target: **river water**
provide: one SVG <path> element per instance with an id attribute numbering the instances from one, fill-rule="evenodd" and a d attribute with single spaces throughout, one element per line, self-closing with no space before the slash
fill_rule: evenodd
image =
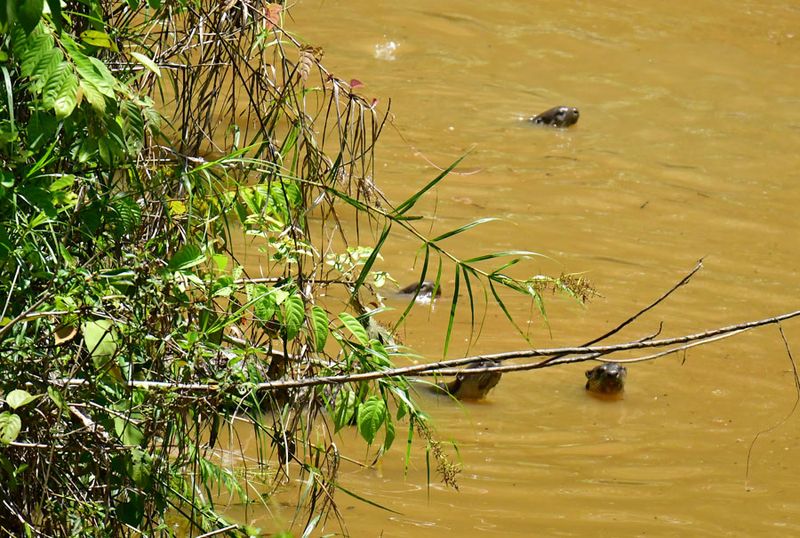
<path id="1" fill-rule="evenodd" d="M 468 157 L 420 208 L 433 221 L 419 228 L 432 236 L 482 217 L 500 218 L 443 243 L 462 257 L 515 248 L 536 251 L 549 257 L 528 261 L 527 273 L 584 272 L 601 294 L 584 308 L 560 297 L 548 298 L 549 326 L 532 312 L 530 302 L 516 298 L 507 305 L 538 347 L 579 344 L 606 331 L 666 291 L 704 257 L 704 269 L 670 300 L 615 339 L 619 341 L 651 335 L 663 321 L 662 336 L 672 336 L 795 310 L 800 306 L 798 211 L 800 186 L 800 5 L 784 1 L 498 1 L 482 4 L 464 0 L 387 2 L 302 0 L 293 8 L 291 28 L 304 40 L 325 49 L 325 64 L 338 78 L 362 80 L 361 94 L 392 105 L 393 120 L 380 143 L 376 181 L 396 203 L 437 175 L 438 170 L 468 151 Z M 455 441 L 463 467 L 458 492 L 427 480 L 424 453 L 417 451 L 406 474 L 402 441 L 373 469 L 342 464 L 342 485 L 397 513 L 383 511 L 338 492 L 336 499 L 352 536 L 737 536 L 800 535 L 800 413 L 789 415 L 796 397 L 791 365 L 778 330 L 773 326 L 674 356 L 630 366 L 625 398 L 611 402 L 590 398 L 583 389 L 585 364 L 506 375 L 486 402 L 461 405 L 429 398 L 426 403 L 442 442 Z M 430 360 L 440 359 L 453 283 L 452 267 L 444 265 L 444 296 L 434 308 L 416 311 L 403 329 L 404 341 Z M 529 347 L 497 308 L 489 309 L 480 338 L 468 352 L 496 352 Z M 398 237 L 384 251 L 383 266 L 404 284 L 417 278 L 416 242 Z M 535 128 L 519 120 L 555 105 L 579 106 L 582 119 L 569 130 Z M 464 356 L 471 333 L 468 319 L 459 317 L 450 357 Z M 371 462 L 352 430 L 335 440 L 344 454 Z M 800 323 L 791 320 L 783 326 L 794 354 L 800 357 Z M 254 517 L 265 525 L 276 513 Z M 324 531 L 338 531 L 330 521 Z"/>

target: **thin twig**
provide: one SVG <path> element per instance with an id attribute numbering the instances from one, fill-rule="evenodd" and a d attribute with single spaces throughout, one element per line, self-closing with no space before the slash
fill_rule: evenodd
<path id="1" fill-rule="evenodd" d="M 757 441 L 761 435 L 773 431 L 786 423 L 790 417 L 794 414 L 800 403 L 800 377 L 789 345 L 781 326 L 778 324 L 778 329 L 783 340 L 789 361 L 791 365 L 795 390 L 795 400 L 790 410 L 786 416 L 777 423 L 767 429 L 757 432 L 752 441 L 748 449 L 746 463 L 745 488 L 750 489 L 749 483 L 751 464 L 751 458 L 754 447 Z"/>

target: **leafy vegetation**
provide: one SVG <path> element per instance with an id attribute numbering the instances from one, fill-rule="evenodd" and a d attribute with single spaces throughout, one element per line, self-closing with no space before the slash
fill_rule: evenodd
<path id="1" fill-rule="evenodd" d="M 447 483 L 454 483 L 456 470 L 434 438 L 427 418 L 418 408 L 403 376 L 302 385 L 287 381 L 390 370 L 404 354 L 365 305 L 387 277 L 377 266 L 381 249 L 397 229 L 420 239 L 423 278 L 431 267 L 439 286 L 444 262 L 452 265 L 456 280 L 446 341 L 450 340 L 462 285 L 475 323 L 474 286 L 485 286 L 511 320 L 497 289 L 501 287 L 532 297 L 541 308 L 543 289 L 556 289 L 578 296 L 589 292 L 585 282 L 574 277 L 514 279 L 503 272 L 533 252 L 504 252 L 461 260 L 440 246 L 440 242 L 484 222 L 480 220 L 430 239 L 417 232 L 413 207 L 449 170 L 393 208 L 373 183 L 373 148 L 386 118 L 318 62 L 322 51 L 303 44 L 283 29 L 282 5 L 256 2 L 101 0 L 1 0 L 0 7 L 2 94 L 0 101 L 0 300 L 0 529 L 10 535 L 185 535 L 216 531 L 245 536 L 259 531 L 225 519 L 214 502 L 221 488 L 247 500 L 270 497 L 283 473 L 293 473 L 307 484 L 305 528 L 309 533 L 331 509 L 339 456 L 330 440 L 339 429 L 355 426 L 366 443 L 389 449 L 402 423 L 409 439 L 421 434 Z M 216 441 L 240 416 L 250 416 L 262 457 L 255 474 L 224 464 Z M 258 269 L 238 263 L 235 246 L 244 240 L 261 250 Z M 501 266 L 486 271 L 481 265 L 495 259 Z"/>

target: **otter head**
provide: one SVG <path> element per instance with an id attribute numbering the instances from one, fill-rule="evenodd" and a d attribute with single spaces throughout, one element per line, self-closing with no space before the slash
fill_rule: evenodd
<path id="1" fill-rule="evenodd" d="M 529 119 L 533 124 L 552 126 L 552 127 L 565 128 L 575 124 L 578 120 L 580 116 L 579 110 L 575 107 L 557 106 Z"/>
<path id="2" fill-rule="evenodd" d="M 586 371 L 587 382 L 585 388 L 593 393 L 612 395 L 621 393 L 624 389 L 625 379 L 627 375 L 627 371 L 625 367 L 617 363 L 604 363 L 592 369 Z"/>

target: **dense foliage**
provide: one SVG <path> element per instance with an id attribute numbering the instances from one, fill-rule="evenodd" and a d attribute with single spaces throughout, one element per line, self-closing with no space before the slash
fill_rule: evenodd
<path id="1" fill-rule="evenodd" d="M 319 64 L 320 50 L 302 45 L 282 29 L 282 5 L 257 2 L 98 0 L 4 0 L 0 2 L 0 161 L 0 499 L 0 528 L 6 534 L 80 536 L 196 534 L 223 529 L 230 534 L 252 534 L 256 530 L 225 521 L 214 505 L 221 486 L 244 499 L 268 497 L 284 472 L 305 478 L 309 491 L 299 509 L 307 509 L 306 529 L 314 528 L 331 507 L 339 455 L 329 441 L 336 430 L 354 424 L 367 443 L 390 448 L 398 421 L 405 423 L 409 439 L 421 433 L 447 481 L 454 474 L 401 377 L 302 387 L 291 381 L 344 373 L 380 371 L 391 367 L 402 352 L 374 322 L 361 297 L 386 279 L 374 266 L 393 225 L 417 236 L 422 243 L 424 276 L 431 259 L 449 259 L 455 266 L 454 314 L 460 281 L 472 292 L 471 283 L 483 279 L 502 308 L 498 284 L 541 300 L 539 293 L 547 285 L 571 292 L 575 281 L 537 277 L 524 283 L 473 265 L 511 252 L 462 261 L 443 251 L 436 242 L 469 229 L 477 222 L 428 241 L 413 229 L 411 208 L 444 174 L 392 210 L 372 182 L 372 149 L 383 124 L 374 107 Z M 263 449 L 256 473 L 225 465 L 217 441 L 221 431 L 246 414 Z M 233 246 L 243 240 L 261 250 L 260 274 L 252 275 L 237 261 Z M 337 300 L 319 304 L 320 289 Z"/>

